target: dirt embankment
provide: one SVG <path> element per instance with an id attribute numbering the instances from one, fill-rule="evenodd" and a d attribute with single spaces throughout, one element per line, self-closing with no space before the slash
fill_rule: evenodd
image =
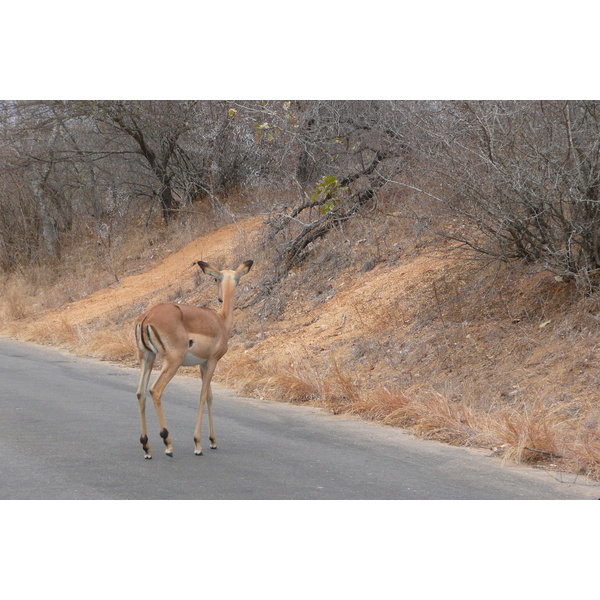
<path id="1" fill-rule="evenodd" d="M 226 260 L 237 240 L 244 239 L 251 243 L 249 235 L 256 234 L 257 227 L 262 222 L 262 218 L 255 218 L 222 227 L 194 241 L 141 274 L 124 277 L 119 284 L 98 291 L 88 297 L 66 305 L 57 310 L 38 315 L 32 320 L 10 328 L 11 334 L 24 339 L 35 339 L 36 332 L 57 325 L 61 327 L 84 325 L 96 319 L 127 312 L 147 303 L 148 299 L 167 295 L 182 285 L 188 285 L 197 271 L 196 262 L 203 259 L 218 262 Z"/>

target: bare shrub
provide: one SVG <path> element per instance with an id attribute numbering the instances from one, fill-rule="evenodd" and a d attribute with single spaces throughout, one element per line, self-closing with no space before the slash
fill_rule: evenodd
<path id="1" fill-rule="evenodd" d="M 504 260 L 518 259 L 565 277 L 573 278 L 587 291 L 597 288 L 600 269 L 600 243 L 597 233 L 600 223 L 600 103 L 593 101 L 537 102 L 495 101 L 469 102 L 417 103 L 406 108 L 415 127 L 414 144 L 420 147 L 411 175 L 397 183 L 419 191 L 425 202 L 433 202 L 454 217 L 440 227 L 439 232 L 482 254 Z"/>

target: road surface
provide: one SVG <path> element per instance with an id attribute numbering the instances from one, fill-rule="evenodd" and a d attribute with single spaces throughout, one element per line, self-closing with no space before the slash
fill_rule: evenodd
<path id="1" fill-rule="evenodd" d="M 403 431 L 330 414 L 306 407 L 239 398 L 220 387 L 215 387 L 214 414 L 219 450 L 209 450 L 206 417 L 203 435 L 204 456 L 194 456 L 193 435 L 200 387 L 198 379 L 178 376 L 166 387 L 163 404 L 174 447 L 174 458 L 166 457 L 152 403 L 148 397 L 147 417 L 153 460 L 144 460 L 141 446 L 136 392 L 138 371 L 71 355 L 62 351 L 9 340 L 0 340 L 0 499 L 454 499 L 599 499 L 600 486 L 576 476 L 552 474 L 539 470 L 504 463 L 482 452 L 416 439 Z"/>

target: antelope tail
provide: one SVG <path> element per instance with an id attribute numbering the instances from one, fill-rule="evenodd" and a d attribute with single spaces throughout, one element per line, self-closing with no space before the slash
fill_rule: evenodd
<path id="1" fill-rule="evenodd" d="M 137 323 L 135 333 L 137 346 L 140 352 L 149 352 L 155 354 L 159 354 L 160 352 L 164 352 L 164 346 L 156 330 L 149 324 L 144 326 L 144 323 Z"/>

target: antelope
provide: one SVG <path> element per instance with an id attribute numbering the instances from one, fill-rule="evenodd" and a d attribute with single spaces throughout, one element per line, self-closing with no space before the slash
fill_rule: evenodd
<path id="1" fill-rule="evenodd" d="M 211 381 L 217 364 L 227 351 L 233 323 L 233 295 L 241 277 L 247 274 L 253 265 L 253 260 L 246 260 L 235 270 L 218 270 L 202 260 L 197 263 L 205 274 L 214 278 L 218 285 L 218 300 L 223 304 L 220 313 L 210 308 L 168 303 L 156 304 L 137 318 L 135 322 L 135 333 L 141 368 L 141 372 L 137 394 L 141 425 L 141 442 L 146 460 L 152 458 L 147 432 L 145 412 L 146 392 L 156 356 L 163 358 L 163 366 L 150 390 L 160 427 L 160 435 L 166 447 L 165 452 L 168 457 L 173 457 L 173 448 L 162 407 L 161 398 L 165 388 L 181 366 L 200 365 L 202 382 L 197 420 L 194 435 L 195 455 L 202 455 L 201 436 L 202 419 L 205 403 L 208 411 L 210 449 L 217 449 L 217 443 L 213 426 Z"/>

